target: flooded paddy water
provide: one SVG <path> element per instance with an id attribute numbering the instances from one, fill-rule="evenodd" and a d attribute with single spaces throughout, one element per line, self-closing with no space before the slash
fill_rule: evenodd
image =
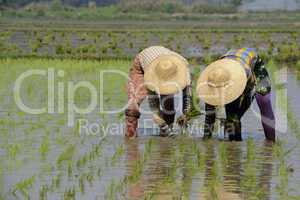
<path id="1" fill-rule="evenodd" d="M 88 81 L 99 91 L 101 87 L 98 71 L 114 68 L 127 73 L 130 62 L 121 60 L 99 62 L 95 61 L 28 59 L 2 59 L 0 63 L 1 76 L 0 149 L 0 199 L 165 199 L 299 199 L 300 171 L 299 120 L 300 112 L 298 103 L 299 95 L 299 83 L 296 72 L 285 68 L 272 68 L 273 92 L 273 100 L 276 116 L 278 141 L 275 145 L 265 141 L 255 102 L 243 118 L 243 142 L 225 142 L 216 133 L 213 139 L 205 142 L 201 139 L 201 124 L 203 117 L 194 120 L 193 124 L 199 123 L 198 129 L 192 129 L 190 134 L 178 136 L 174 138 L 163 138 L 156 136 L 158 131 L 141 124 L 139 128 L 140 137 L 134 140 L 126 140 L 123 136 L 123 114 L 100 114 L 101 101 L 105 103 L 105 109 L 122 107 L 126 101 L 125 87 L 126 79 L 115 74 L 104 76 L 109 84 L 102 88 L 105 98 L 101 100 L 90 114 L 75 115 L 75 125 L 68 128 L 68 95 L 64 96 L 64 112 L 58 113 L 58 95 L 55 95 L 54 114 L 27 114 L 19 109 L 16 104 L 13 91 L 17 77 L 28 69 L 46 70 L 51 68 L 64 71 L 64 76 L 55 76 L 55 87 L 58 87 L 58 82 L 63 83 L 66 89 L 68 81 Z M 26 105 L 36 108 L 47 105 L 47 93 L 48 81 L 46 76 L 33 76 L 22 84 L 21 95 Z M 95 134 L 87 134 L 79 130 L 77 119 L 84 119 L 106 128 Z M 81 107 L 86 107 L 90 99 L 89 91 L 79 88 L 74 97 L 76 104 Z M 118 125 L 119 129 L 110 130 L 115 134 L 103 137 L 105 131 L 109 130 L 111 124 Z M 148 114 L 142 116 L 141 121 L 152 117 Z M 142 108 L 149 109 L 146 100 Z"/>

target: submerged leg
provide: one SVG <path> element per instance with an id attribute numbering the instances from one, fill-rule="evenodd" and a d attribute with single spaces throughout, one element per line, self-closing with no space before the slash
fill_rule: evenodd
<path id="1" fill-rule="evenodd" d="M 224 131 L 225 133 L 223 134 L 228 135 L 230 141 L 242 141 L 241 130 L 241 121 L 239 119 L 232 117 L 228 117 L 225 122 Z"/>
<path id="2" fill-rule="evenodd" d="M 174 95 L 161 95 L 161 113 L 165 121 L 169 126 L 173 124 L 175 119 L 175 114 L 176 114 L 175 110 L 174 101 Z"/>
<path id="3" fill-rule="evenodd" d="M 204 135 L 203 139 L 207 139 L 211 138 L 212 134 L 214 130 L 214 126 L 216 115 L 216 110 L 214 106 L 207 104 L 205 104 L 205 120 L 204 131 Z"/>

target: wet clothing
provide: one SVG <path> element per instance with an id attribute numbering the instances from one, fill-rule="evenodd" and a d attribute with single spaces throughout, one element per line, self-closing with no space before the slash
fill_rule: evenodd
<path id="1" fill-rule="evenodd" d="M 175 116 L 174 99 L 174 95 L 158 95 L 154 92 L 147 89 L 144 83 L 144 69 L 155 59 L 159 56 L 163 54 L 175 54 L 183 59 L 185 59 L 182 56 L 163 47 L 151 47 L 146 49 L 137 55 L 134 60 L 129 72 L 129 80 L 127 86 L 128 102 L 128 106 L 125 112 L 126 120 L 126 124 L 127 130 L 134 130 L 132 134 L 127 132 L 128 137 L 136 136 L 136 129 L 138 125 L 138 120 L 140 116 L 139 107 L 143 100 L 148 96 L 149 105 L 154 117 L 153 117 L 155 121 L 159 126 L 164 124 L 173 125 Z M 191 106 L 191 98 L 192 90 L 191 86 L 187 86 L 183 91 L 183 113 L 187 113 Z"/>
<path id="2" fill-rule="evenodd" d="M 246 87 L 242 95 L 234 101 L 226 105 L 225 106 L 226 116 L 224 128 L 225 134 L 228 135 L 230 140 L 235 140 L 239 141 L 242 140 L 241 131 L 241 119 L 244 114 L 250 106 L 254 98 L 255 98 L 259 107 L 261 115 L 261 119 L 266 139 L 275 140 L 275 120 L 273 111 L 271 103 L 271 82 L 267 71 L 262 60 L 259 57 L 259 56 L 253 48 L 243 48 L 235 51 L 229 51 L 219 59 L 228 58 L 233 59 L 239 62 L 244 66 L 248 79 Z M 210 137 L 212 134 L 215 120 L 216 116 L 216 109 L 213 105 L 206 104 L 205 107 L 206 114 L 204 131 L 205 137 Z"/>

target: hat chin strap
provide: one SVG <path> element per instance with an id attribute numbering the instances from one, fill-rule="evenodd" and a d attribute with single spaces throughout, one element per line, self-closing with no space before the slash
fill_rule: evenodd
<path id="1" fill-rule="evenodd" d="M 233 85 L 233 81 L 229 80 L 228 81 L 217 84 L 210 81 L 206 82 L 207 85 L 211 87 L 218 88 L 227 88 Z"/>

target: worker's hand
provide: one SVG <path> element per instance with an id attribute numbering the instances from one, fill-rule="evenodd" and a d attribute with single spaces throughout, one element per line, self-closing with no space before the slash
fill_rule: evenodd
<path id="1" fill-rule="evenodd" d="M 172 126 L 170 126 L 165 123 L 165 124 L 160 125 L 160 136 L 165 137 L 169 136 L 170 134 L 171 136 L 172 130 Z"/>
<path id="2" fill-rule="evenodd" d="M 162 119 L 158 113 L 153 113 L 153 119 L 155 123 L 159 126 L 165 125 L 166 123 L 164 119 Z"/>
<path id="3" fill-rule="evenodd" d="M 177 120 L 177 124 L 180 126 L 185 128 L 186 126 L 187 128 L 188 118 L 185 114 L 182 114 Z"/>
<path id="4" fill-rule="evenodd" d="M 126 117 L 126 131 L 125 135 L 129 138 L 133 138 L 137 137 L 137 131 L 138 123 L 138 119 L 134 117 Z"/>

